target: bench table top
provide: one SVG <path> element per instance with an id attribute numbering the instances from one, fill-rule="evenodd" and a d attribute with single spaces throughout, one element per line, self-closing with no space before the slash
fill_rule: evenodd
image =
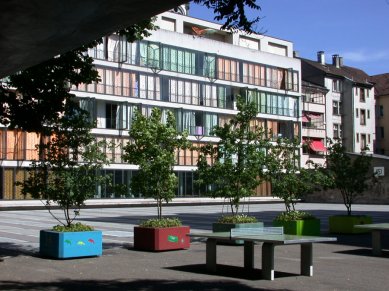
<path id="1" fill-rule="evenodd" d="M 366 224 L 356 225 L 353 227 L 361 229 L 376 230 L 389 230 L 389 223 L 375 223 L 373 224 Z"/>
<path id="2" fill-rule="evenodd" d="M 211 239 L 220 240 L 240 240 L 258 242 L 264 242 L 276 244 L 280 245 L 291 244 L 316 243 L 319 242 L 329 242 L 338 240 L 334 237 L 305 236 L 292 235 L 282 234 L 265 234 L 239 235 L 231 237 L 230 232 L 211 232 L 207 233 L 190 233 L 189 236 L 194 237 Z"/>

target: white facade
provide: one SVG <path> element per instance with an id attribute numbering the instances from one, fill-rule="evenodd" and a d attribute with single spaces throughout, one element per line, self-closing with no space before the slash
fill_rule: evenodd
<path id="1" fill-rule="evenodd" d="M 178 128 L 189 131 L 191 141 L 201 143 L 218 141 L 211 134 L 212 127 L 227 122 L 236 112 L 236 96 L 240 95 L 257 104 L 259 113 L 256 124 L 266 127 L 276 137 L 300 138 L 301 94 L 301 61 L 293 57 L 293 46 L 291 42 L 261 35 L 232 34 L 219 30 L 220 25 L 172 12 L 165 12 L 158 16 L 156 23 L 161 29 L 152 33 L 150 37 L 140 42 L 129 44 L 116 35 L 108 36 L 102 45 L 90 51 L 90 55 L 95 57 L 95 64 L 102 80 L 100 83 L 72 88 L 84 108 L 91 112 L 93 119 L 97 121 L 97 128 L 93 130 L 97 137 L 112 142 L 114 146 L 105 150 L 113 163 L 105 170 L 110 171 L 115 178 L 114 184 L 129 184 L 136 166 L 126 164 L 121 160 L 122 148 L 129 139 L 128 134 L 134 110 L 139 108 L 146 115 L 150 113 L 152 107 L 156 106 L 175 113 Z M 188 150 L 177 153 L 177 164 L 175 168 L 179 178 L 178 196 L 189 196 L 198 195 L 199 191 L 193 183 L 193 172 L 196 168 L 198 154 Z M 100 189 L 99 197 L 117 197 L 107 189 Z M 266 190 L 258 195 L 270 193 Z"/>

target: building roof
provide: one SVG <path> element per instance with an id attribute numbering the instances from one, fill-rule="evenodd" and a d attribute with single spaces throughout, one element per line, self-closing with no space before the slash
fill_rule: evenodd
<path id="1" fill-rule="evenodd" d="M 375 95 L 378 96 L 389 95 L 389 73 L 384 73 L 386 74 L 382 74 L 371 76 L 370 78 L 371 82 L 375 83 Z"/>
<path id="2" fill-rule="evenodd" d="M 374 84 L 371 84 L 370 80 L 370 76 L 363 71 L 359 69 L 353 67 L 347 66 L 342 65 L 342 66 L 337 67 L 334 65 L 330 64 L 326 64 L 324 65 L 316 61 L 314 61 L 307 59 L 303 59 L 302 57 L 301 61 L 306 63 L 320 70 L 324 73 L 328 75 L 330 75 L 342 78 L 346 78 L 352 80 L 352 81 L 360 84 L 372 86 Z"/>

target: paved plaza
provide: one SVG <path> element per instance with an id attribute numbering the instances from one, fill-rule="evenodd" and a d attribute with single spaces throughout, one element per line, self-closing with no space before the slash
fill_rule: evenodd
<path id="1" fill-rule="evenodd" d="M 201 241 L 193 241 L 189 250 L 154 253 L 133 250 L 133 227 L 141 220 L 155 216 L 157 210 L 153 207 L 121 207 L 83 209 L 79 220 L 103 231 L 104 250 L 102 257 L 65 260 L 54 260 L 41 257 L 38 252 L 39 230 L 50 228 L 57 223 L 46 210 L 10 210 L 0 211 L 0 256 L 3 260 L 0 264 L 0 290 L 387 290 L 389 259 L 389 237 L 386 233 L 383 238 L 385 250 L 382 257 L 375 257 L 371 255 L 369 234 L 337 236 L 338 242 L 314 244 L 314 277 L 299 276 L 299 246 L 288 246 L 275 249 L 275 281 L 268 281 L 261 279 L 261 256 L 260 245 L 255 246 L 255 271 L 247 271 L 242 268 L 243 247 L 233 246 L 222 246 L 218 248 L 218 272 L 208 273 L 205 268 L 205 243 Z M 220 205 L 190 206 L 170 206 L 164 208 L 164 215 L 180 217 L 185 225 L 189 225 L 192 232 L 211 231 L 211 225 L 227 208 Z M 336 214 L 345 214 L 345 207 L 340 204 L 313 204 L 301 203 L 296 206 L 300 210 L 308 210 L 321 219 L 322 235 L 328 235 L 328 216 Z M 260 203 L 244 207 L 269 227 L 274 217 L 285 208 L 282 203 Z M 389 222 L 389 205 L 355 205 L 353 209 L 354 214 L 367 214 L 372 216 L 374 222 Z"/>

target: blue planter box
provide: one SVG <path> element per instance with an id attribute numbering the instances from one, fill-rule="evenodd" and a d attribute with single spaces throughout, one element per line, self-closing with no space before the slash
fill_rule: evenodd
<path id="1" fill-rule="evenodd" d="M 85 257 L 92 256 L 98 256 L 102 255 L 102 231 L 67 232 L 59 232 L 48 230 L 40 230 L 40 252 L 42 255 L 60 259 L 65 258 Z"/>

